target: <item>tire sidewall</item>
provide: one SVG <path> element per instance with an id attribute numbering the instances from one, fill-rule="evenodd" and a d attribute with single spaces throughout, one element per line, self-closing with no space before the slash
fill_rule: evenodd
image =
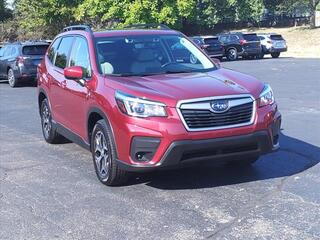
<path id="1" fill-rule="evenodd" d="M 17 79 L 15 78 L 14 71 L 10 68 L 8 71 L 7 75 L 8 77 L 8 82 L 10 86 L 11 88 L 12 86 L 12 88 L 17 86 Z M 9 72 L 11 76 L 12 74 L 13 79 L 11 82 L 9 79 Z"/>
<path id="2" fill-rule="evenodd" d="M 91 137 L 91 150 L 94 167 L 97 176 L 100 181 L 104 184 L 108 185 L 111 183 L 112 179 L 114 165 L 116 156 L 114 143 L 113 143 L 112 139 L 110 127 L 108 126 L 104 120 L 99 120 L 96 124 L 92 132 Z M 95 142 L 94 144 L 96 134 L 100 131 L 101 131 L 105 137 L 106 143 L 110 152 L 109 151 L 110 156 L 109 163 L 108 174 L 106 177 L 102 177 L 99 173 L 96 163 L 95 158 Z"/>
<path id="3" fill-rule="evenodd" d="M 46 141 L 50 143 L 52 143 L 52 142 L 54 138 L 54 127 L 52 123 L 52 115 L 50 107 L 47 99 L 44 99 L 41 104 L 40 112 L 41 120 L 41 125 L 43 136 Z M 48 136 L 46 136 L 45 131 L 43 125 L 43 110 L 45 106 L 46 106 L 50 114 L 50 119 L 49 119 L 51 126 L 50 132 L 49 132 Z"/>
<path id="4" fill-rule="evenodd" d="M 227 59 L 230 61 L 235 61 L 237 59 L 238 55 L 237 50 L 234 48 L 230 48 L 232 49 L 228 49 L 227 54 Z M 230 58 L 230 53 L 231 51 L 235 51 L 235 57 L 234 58 Z"/>

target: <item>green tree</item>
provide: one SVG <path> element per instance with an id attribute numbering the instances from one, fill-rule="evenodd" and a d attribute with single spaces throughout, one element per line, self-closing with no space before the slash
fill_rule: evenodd
<path id="1" fill-rule="evenodd" d="M 120 27 L 124 25 L 139 23 L 162 23 L 177 27 L 183 27 L 187 21 L 191 21 L 195 18 L 194 11 L 196 4 L 196 0 L 107 0 L 103 1 L 95 0 L 84 0 L 78 7 L 75 13 L 75 18 L 79 21 L 84 20 L 90 23 L 97 28 L 107 26 L 114 26 L 116 25 Z"/>
<path id="2" fill-rule="evenodd" d="M 315 28 L 316 21 L 315 16 L 318 5 L 319 7 L 320 0 L 283 0 L 278 6 L 278 8 L 279 10 L 284 12 L 293 14 L 298 10 L 306 10 L 310 15 L 310 26 L 311 28 Z"/>
<path id="3" fill-rule="evenodd" d="M 26 37 L 31 36 L 35 36 L 36 38 L 45 37 L 52 37 L 60 31 L 65 26 L 75 22 L 73 15 L 76 8 L 81 0 L 48 0 L 44 1 L 32 0 L 15 0 L 15 16 L 21 25 L 21 26 L 25 31 Z"/>

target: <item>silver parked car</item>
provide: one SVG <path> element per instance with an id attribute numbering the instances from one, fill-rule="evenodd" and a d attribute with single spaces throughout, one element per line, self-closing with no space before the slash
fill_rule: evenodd
<path id="1" fill-rule="evenodd" d="M 272 58 L 277 58 L 279 57 L 281 52 L 283 52 L 287 51 L 287 44 L 285 40 L 282 36 L 283 35 L 272 33 L 260 33 L 258 34 L 257 34 L 260 40 L 262 48 L 262 55 L 261 57 L 262 59 L 265 54 L 271 54 Z"/>
<path id="2" fill-rule="evenodd" d="M 28 81 L 35 81 L 36 77 L 37 70 L 37 66 L 43 58 L 50 43 L 44 42 L 15 42 L 6 44 L 0 49 L 0 79 L 8 80 L 10 87 L 16 87 L 20 83 Z"/>

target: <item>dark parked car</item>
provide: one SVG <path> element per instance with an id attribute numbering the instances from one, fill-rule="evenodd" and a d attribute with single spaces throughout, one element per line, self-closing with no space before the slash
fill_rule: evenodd
<path id="1" fill-rule="evenodd" d="M 36 77 L 37 70 L 37 66 L 43 58 L 46 51 L 49 45 L 47 42 L 17 42 L 13 43 L 9 43 L 3 46 L 0 50 L 0 79 L 7 79 L 11 87 L 16 87 L 19 83 L 29 81 L 35 81 Z"/>
<path id="2" fill-rule="evenodd" d="M 224 55 L 224 48 L 222 44 L 216 36 L 195 36 L 190 38 L 199 46 L 203 49 L 204 49 L 207 54 L 211 57 L 213 57 L 221 59 Z"/>
<path id="3" fill-rule="evenodd" d="M 219 39 L 223 44 L 225 48 L 225 52 L 226 56 L 229 61 L 233 61 L 237 59 L 240 55 L 243 58 L 248 58 L 261 57 L 262 48 L 258 37 L 256 33 L 252 33 L 230 32 L 232 33 L 224 33 L 219 35 Z"/>
<path id="4" fill-rule="evenodd" d="M 277 58 L 279 57 L 281 52 L 283 52 L 287 51 L 287 45 L 285 39 L 281 36 L 283 35 L 275 34 L 266 34 L 260 33 L 262 34 L 258 34 L 262 47 L 262 57 L 266 54 L 271 54 L 272 58 Z"/>

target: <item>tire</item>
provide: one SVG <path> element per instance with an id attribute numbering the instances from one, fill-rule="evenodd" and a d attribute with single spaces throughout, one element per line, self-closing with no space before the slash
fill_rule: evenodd
<path id="1" fill-rule="evenodd" d="M 276 53 L 271 53 L 272 58 L 278 58 L 280 56 L 280 52 L 274 52 Z"/>
<path id="2" fill-rule="evenodd" d="M 116 149 L 111 129 L 109 125 L 103 120 L 99 120 L 94 127 L 91 137 L 91 149 L 94 167 L 98 178 L 100 182 L 108 186 L 114 186 L 123 184 L 127 181 L 129 172 L 120 169 L 116 161 Z"/>
<path id="3" fill-rule="evenodd" d="M 260 157 L 249 157 L 249 158 L 238 160 L 228 162 L 229 165 L 234 166 L 249 166 L 256 162 L 259 158 Z"/>
<path id="4" fill-rule="evenodd" d="M 41 104 L 40 113 L 41 119 L 41 123 L 43 136 L 46 142 L 53 144 L 62 143 L 64 139 L 60 134 L 58 134 L 52 123 L 52 117 L 51 112 L 48 101 L 47 99 L 44 99 Z"/>
<path id="5" fill-rule="evenodd" d="M 235 48 L 232 48 L 228 49 L 228 50 L 226 54 L 226 58 L 227 56 L 228 61 L 233 61 L 237 60 L 238 56 L 237 50 Z"/>
<path id="6" fill-rule="evenodd" d="M 18 82 L 14 74 L 14 72 L 10 67 L 7 73 L 7 76 L 8 82 L 10 86 L 10 87 L 14 88 L 18 86 Z"/>

